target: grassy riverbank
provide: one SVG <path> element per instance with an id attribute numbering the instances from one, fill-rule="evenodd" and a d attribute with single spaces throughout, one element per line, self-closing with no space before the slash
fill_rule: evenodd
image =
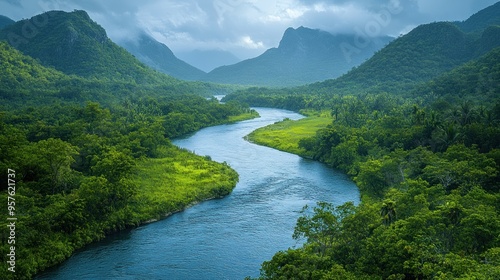
<path id="1" fill-rule="evenodd" d="M 91 192 L 93 197 L 98 197 L 106 190 L 97 188 L 98 184 L 105 180 L 101 177 L 85 180 L 82 184 L 82 189 L 57 198 L 59 202 L 55 204 L 51 203 L 34 213 L 19 215 L 16 224 L 16 272 L 6 275 L 4 279 L 28 279 L 49 267 L 59 264 L 72 255 L 74 251 L 103 238 L 108 234 L 158 220 L 202 201 L 222 197 L 230 193 L 238 182 L 238 174 L 226 164 L 211 161 L 209 157 L 203 157 L 173 146 L 159 147 L 161 155 L 157 158 L 146 158 L 139 161 L 131 171 L 131 176 L 120 183 L 123 188 L 134 189 L 126 204 L 116 204 L 110 207 L 103 201 L 97 200 L 87 204 L 80 198 L 85 193 L 89 197 Z M 33 202 L 30 196 L 29 189 L 22 181 L 17 184 L 16 205 L 20 205 L 19 213 Z M 69 226 L 69 220 L 80 225 L 76 227 Z M 7 201 L 6 195 L 2 192 L 0 199 Z M 43 235 L 38 234 L 44 226 L 46 229 Z M 7 254 L 6 247 L 2 246 L 2 251 Z M 6 223 L 2 221 L 1 226 L 6 227 Z"/>
<path id="2" fill-rule="evenodd" d="M 162 149 L 163 157 L 156 159 L 144 159 L 137 167 L 137 172 L 132 181 L 140 187 L 136 199 L 136 203 L 134 211 L 141 222 L 148 221 L 152 219 L 157 220 L 171 213 L 179 211 L 189 206 L 202 201 L 215 198 L 220 198 L 230 193 L 238 181 L 238 174 L 225 163 L 219 163 L 211 161 L 209 157 L 201 157 L 181 149 L 174 147 L 166 147 Z"/>
<path id="3" fill-rule="evenodd" d="M 307 151 L 299 146 L 299 141 L 306 138 L 315 136 L 317 131 L 325 127 L 332 122 L 332 118 L 328 114 L 316 112 L 307 112 L 308 117 L 296 121 L 288 119 L 258 129 L 249 134 L 246 139 L 257 144 L 270 147 L 279 150 L 296 154 L 305 157 L 310 157 Z"/>

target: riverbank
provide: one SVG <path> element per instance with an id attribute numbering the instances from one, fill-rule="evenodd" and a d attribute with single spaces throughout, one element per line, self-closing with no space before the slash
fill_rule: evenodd
<path id="1" fill-rule="evenodd" d="M 315 136 L 317 131 L 327 127 L 327 125 L 332 123 L 333 119 L 328 115 L 309 112 L 307 117 L 299 120 L 293 120 L 287 119 L 258 129 L 245 136 L 245 139 L 253 143 L 273 148 L 278 150 L 295 154 L 305 158 L 312 158 L 311 154 L 303 148 L 299 146 L 299 142 L 303 139 Z"/>
<path id="2" fill-rule="evenodd" d="M 231 193 L 238 181 L 238 174 L 225 163 L 218 163 L 210 160 L 210 157 L 203 157 L 173 146 L 162 148 L 163 158 L 143 160 L 137 168 L 137 172 L 132 181 L 141 187 L 136 198 L 136 206 L 133 210 L 139 223 L 143 223 L 161 219 L 172 214 L 183 210 L 200 202 L 212 199 L 221 198 Z"/>
<path id="3" fill-rule="evenodd" d="M 285 250 L 298 244 L 292 237 L 294 225 L 304 204 L 312 205 L 317 201 L 331 201 L 337 205 L 350 201 L 359 202 L 359 192 L 352 182 L 344 175 L 334 171 L 322 164 L 304 159 L 292 154 L 249 143 L 242 138 L 256 129 L 287 118 L 298 119 L 303 117 L 290 111 L 264 108 L 256 108 L 261 117 L 252 120 L 206 128 L 185 138 L 173 140 L 174 145 L 219 162 L 226 162 L 239 173 L 238 185 L 229 196 L 199 204 L 166 219 L 146 225 L 135 230 L 114 235 L 100 244 L 87 247 L 60 266 L 43 275 L 40 279 L 78 279 L 101 278 L 112 279 L 118 275 L 126 275 L 133 278 L 147 278 L 156 279 L 166 275 L 173 279 L 243 279 L 247 276 L 258 276 L 260 265 L 277 251 Z M 173 165 L 162 159 L 140 164 L 141 168 L 153 175 Z M 156 176 L 160 188 L 162 181 L 175 180 Z M 147 176 L 141 175 L 140 181 L 151 180 Z M 153 188 L 149 193 L 153 198 L 157 196 Z M 161 158 L 169 157 L 167 152 Z M 172 188 L 165 184 L 162 188 Z"/>
<path id="4" fill-rule="evenodd" d="M 160 220 L 206 200 L 221 198 L 231 193 L 238 181 L 238 174 L 226 164 L 214 162 L 210 158 L 196 155 L 191 152 L 172 145 L 158 147 L 157 158 L 144 158 L 138 161 L 130 175 L 123 183 L 123 187 L 135 189 L 134 194 L 129 199 L 127 204 L 114 208 L 97 220 L 88 220 L 83 227 L 63 231 L 45 236 L 34 245 L 26 246 L 19 250 L 18 272 L 14 276 L 24 275 L 29 278 L 61 263 L 67 259 L 76 251 L 107 236 L 129 228 L 133 228 L 156 221 Z M 229 117 L 225 124 L 255 118 L 259 116 L 256 111 L 252 110 L 240 115 Z M 75 195 L 69 194 L 66 200 L 71 201 Z M 29 221 L 20 221 L 20 229 Z M 22 230 L 29 233 L 32 229 Z M 99 201 L 95 204 L 98 209 Z M 104 190 L 92 190 L 98 192 Z"/>

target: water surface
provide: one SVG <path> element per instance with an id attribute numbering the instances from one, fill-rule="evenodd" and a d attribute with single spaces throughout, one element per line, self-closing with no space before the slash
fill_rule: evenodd
<path id="1" fill-rule="evenodd" d="M 57 268 L 43 275 L 38 279 L 215 279 L 242 279 L 246 276 L 258 277 L 261 263 L 271 258 L 277 251 L 300 245 L 291 238 L 296 221 L 303 206 L 307 204 L 312 205 L 319 200 L 340 204 L 349 201 L 359 202 L 359 193 L 356 187 L 345 175 L 331 169 L 320 163 L 304 159 L 294 155 L 249 143 L 242 138 L 257 128 L 285 119 L 300 119 L 301 115 L 288 111 L 263 108 L 257 108 L 260 118 L 229 125 L 223 125 L 204 129 L 186 138 L 173 141 L 175 145 L 191 150 L 200 155 L 209 155 L 215 161 L 226 162 L 240 174 L 240 180 L 233 193 L 222 199 L 204 202 L 161 221 L 110 237 L 81 251 Z"/>

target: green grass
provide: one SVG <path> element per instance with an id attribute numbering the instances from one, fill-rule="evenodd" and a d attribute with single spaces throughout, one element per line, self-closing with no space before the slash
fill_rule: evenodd
<path id="1" fill-rule="evenodd" d="M 210 161 L 208 157 L 201 157 L 176 147 L 165 147 L 162 152 L 164 157 L 156 159 L 145 159 L 138 164 L 136 173 L 132 180 L 139 188 L 136 198 L 135 212 L 141 222 L 158 219 L 175 212 L 180 211 L 191 205 L 205 200 L 222 197 L 230 193 L 235 186 L 238 180 L 238 174 L 226 164 Z"/>
<path id="2" fill-rule="evenodd" d="M 308 112 L 309 117 L 296 121 L 290 120 L 286 120 L 255 130 L 247 136 L 247 140 L 248 140 L 257 144 L 266 146 L 307 157 L 310 157 L 305 150 L 299 147 L 298 143 L 302 139 L 314 136 L 318 130 L 324 128 L 332 122 L 332 118 L 325 114 L 320 113 L 314 114 Z"/>
<path id="3" fill-rule="evenodd" d="M 228 123 L 232 123 L 247 120 L 252 119 L 260 116 L 257 111 L 253 110 L 252 110 L 249 112 L 245 113 L 235 116 L 229 116 L 228 121 Z"/>

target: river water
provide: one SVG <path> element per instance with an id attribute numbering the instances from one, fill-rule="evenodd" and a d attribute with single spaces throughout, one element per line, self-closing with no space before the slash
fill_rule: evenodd
<path id="1" fill-rule="evenodd" d="M 256 129 L 286 118 L 301 119 L 301 115 L 285 110 L 257 108 L 260 118 L 227 125 L 206 128 L 186 138 L 173 141 L 175 145 L 191 150 L 200 155 L 209 155 L 215 161 L 226 162 L 240 174 L 240 180 L 232 194 L 222 199 L 207 201 L 157 222 L 115 235 L 82 250 L 58 267 L 42 275 L 37 279 L 190 279 L 201 280 L 242 279 L 247 276 L 256 277 L 263 261 L 270 259 L 278 251 L 301 245 L 291 238 L 296 221 L 304 204 L 313 205 L 318 201 L 327 201 L 338 205 L 348 201 L 359 202 L 358 188 L 343 174 L 333 170 L 320 163 L 265 147 L 249 143 L 242 138 Z"/>

